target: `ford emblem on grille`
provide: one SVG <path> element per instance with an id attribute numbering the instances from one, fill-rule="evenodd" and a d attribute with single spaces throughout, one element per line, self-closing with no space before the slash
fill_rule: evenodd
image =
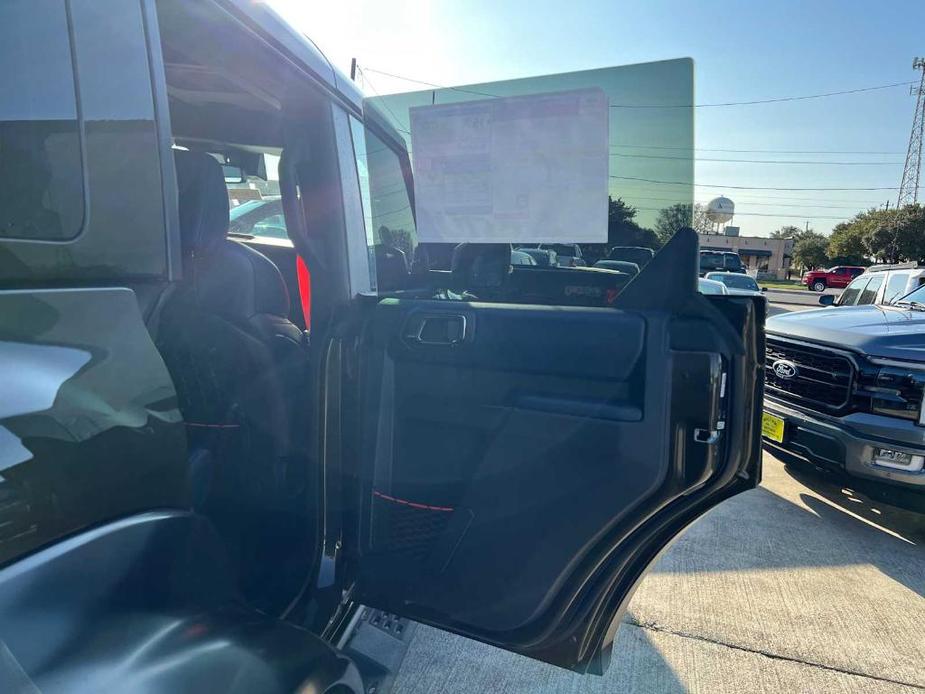
<path id="1" fill-rule="evenodd" d="M 787 380 L 795 378 L 799 372 L 796 364 L 788 360 L 780 359 L 772 363 L 772 369 L 777 377 L 781 379 Z"/>

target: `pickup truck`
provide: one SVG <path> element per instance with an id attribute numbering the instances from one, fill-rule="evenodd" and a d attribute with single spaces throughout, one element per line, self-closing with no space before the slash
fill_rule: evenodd
<path id="1" fill-rule="evenodd" d="M 828 288 L 845 288 L 853 280 L 864 272 L 866 268 L 853 266 L 837 266 L 824 270 L 812 270 L 805 273 L 801 279 L 801 283 L 807 286 L 810 290 L 821 292 Z"/>
<path id="2" fill-rule="evenodd" d="M 849 475 L 918 491 L 925 490 L 925 414 L 922 409 L 925 386 L 925 288 L 920 288 L 890 305 L 870 305 L 796 312 L 772 317 L 767 322 L 764 417 L 761 429 L 766 443 L 824 467 L 836 467 Z"/>

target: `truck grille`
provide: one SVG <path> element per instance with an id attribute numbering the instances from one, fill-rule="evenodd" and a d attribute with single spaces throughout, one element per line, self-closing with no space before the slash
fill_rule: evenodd
<path id="1" fill-rule="evenodd" d="M 766 349 L 766 389 L 771 396 L 809 408 L 832 412 L 837 412 L 849 405 L 854 374 L 853 362 L 847 357 L 824 348 L 775 340 L 768 337 Z M 774 364 L 782 360 L 792 363 L 796 368 L 796 374 L 790 378 L 783 378 L 774 371 Z"/>

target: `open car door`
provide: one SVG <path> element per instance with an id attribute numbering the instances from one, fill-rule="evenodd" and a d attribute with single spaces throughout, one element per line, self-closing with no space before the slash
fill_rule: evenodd
<path id="1" fill-rule="evenodd" d="M 344 463 L 355 468 L 357 511 L 351 544 L 355 572 L 354 600 L 579 672 L 604 672 L 615 632 L 635 585 L 662 549 L 690 523 L 724 499 L 755 486 L 759 482 L 764 299 L 702 296 L 697 291 L 698 258 L 696 233 L 683 229 L 621 293 L 614 308 L 568 307 L 390 297 L 364 307 L 354 335 L 342 339 L 339 398 L 346 413 Z"/>

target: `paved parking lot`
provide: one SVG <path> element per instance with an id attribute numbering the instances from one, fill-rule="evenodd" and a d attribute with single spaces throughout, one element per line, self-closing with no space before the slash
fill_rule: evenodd
<path id="1" fill-rule="evenodd" d="M 802 466 L 790 467 L 766 452 L 763 485 L 728 501 L 696 523 L 663 557 L 637 590 L 618 636 L 612 665 L 605 677 L 581 676 L 429 628 L 419 627 L 398 676 L 395 691 L 408 693 L 443 692 L 676 692 L 908 692 L 925 690 L 925 517 L 873 501 L 846 486 L 842 480 Z"/>

